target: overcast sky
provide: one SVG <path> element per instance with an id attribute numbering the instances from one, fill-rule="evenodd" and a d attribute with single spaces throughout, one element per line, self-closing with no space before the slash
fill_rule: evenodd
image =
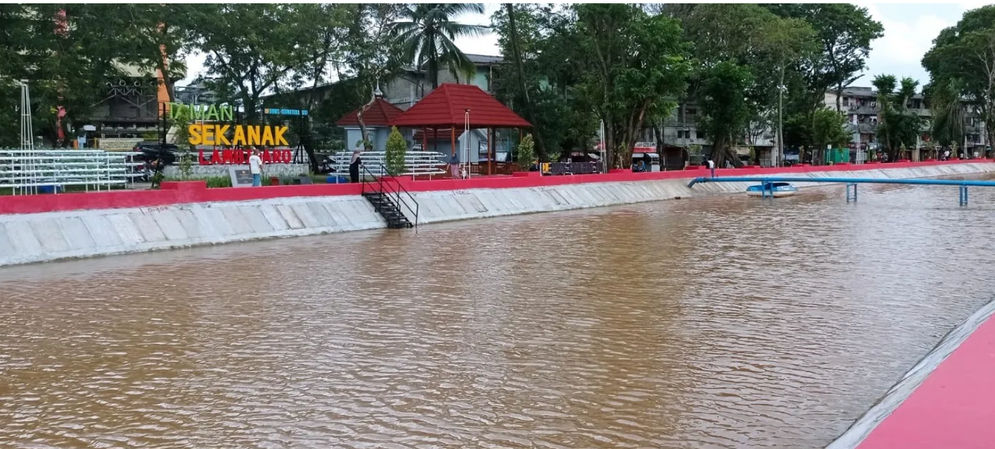
<path id="1" fill-rule="evenodd" d="M 958 3 L 899 3 L 859 2 L 861 6 L 866 7 L 873 18 L 884 25 L 884 36 L 872 42 L 872 48 L 863 77 L 855 82 L 854 86 L 870 86 L 870 82 L 877 74 L 892 74 L 899 78 L 908 76 L 919 81 L 921 86 L 929 81 L 928 75 L 921 65 L 922 56 L 932 45 L 933 40 L 943 28 L 955 25 L 965 11 L 985 5 L 985 1 L 965 0 Z M 497 37 L 493 32 L 480 37 L 458 39 L 457 44 L 464 52 L 489 55 L 499 55 Z M 501 5 L 496 3 L 488 3 L 484 14 L 465 15 L 459 19 L 465 23 L 489 25 L 491 16 Z M 203 71 L 203 55 L 192 55 L 188 60 L 188 77 L 179 83 L 184 86 Z"/>

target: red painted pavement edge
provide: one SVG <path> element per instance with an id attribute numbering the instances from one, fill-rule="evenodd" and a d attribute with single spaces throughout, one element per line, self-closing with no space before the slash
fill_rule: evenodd
<path id="1" fill-rule="evenodd" d="M 969 336 L 947 359 L 942 362 L 896 410 L 875 428 L 857 448 L 862 449 L 989 449 L 995 447 L 995 316 L 991 316 Z"/>
<path id="2" fill-rule="evenodd" d="M 0 214 L 21 214 L 76 210 L 163 206 L 173 204 L 201 202 L 239 201 L 287 197 L 359 195 L 361 191 L 360 184 L 324 184 L 208 189 L 202 181 L 187 182 L 164 182 L 161 190 L 136 190 L 13 196 L 0 196 Z M 616 171 L 606 174 L 551 176 L 486 176 L 463 180 L 448 179 L 436 180 L 400 180 L 406 189 L 414 192 L 492 188 L 518 188 L 599 182 L 619 182 L 673 179 L 686 179 L 708 175 L 708 169 L 697 168 L 685 170 L 645 173 L 635 173 L 627 171 Z M 803 173 L 823 171 L 852 171 L 915 167 L 963 163 L 991 162 L 986 159 L 969 160 L 881 163 L 871 163 L 859 165 L 841 164 L 830 166 L 801 166 L 774 168 L 762 168 L 716 169 L 716 176 L 735 176 Z"/>

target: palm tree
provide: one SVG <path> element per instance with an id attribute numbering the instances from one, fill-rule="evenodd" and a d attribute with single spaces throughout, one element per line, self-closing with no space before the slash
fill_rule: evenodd
<path id="1" fill-rule="evenodd" d="M 487 28 L 486 26 L 455 23 L 452 19 L 456 16 L 467 12 L 484 13 L 484 4 L 472 3 L 426 4 L 407 5 L 401 11 L 402 21 L 396 22 L 393 27 L 395 37 L 400 40 L 406 58 L 414 62 L 417 68 L 427 63 L 428 75 L 434 90 L 438 85 L 438 72 L 440 64 L 444 64 L 454 73 L 472 73 L 473 65 L 462 51 L 454 43 L 456 38 L 462 36 L 474 36 L 482 34 Z"/>

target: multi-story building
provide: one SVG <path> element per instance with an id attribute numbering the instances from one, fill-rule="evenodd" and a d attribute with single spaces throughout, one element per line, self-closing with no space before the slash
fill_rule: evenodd
<path id="1" fill-rule="evenodd" d="M 858 159 L 861 151 L 875 151 L 879 149 L 876 133 L 879 120 L 880 109 L 877 103 L 877 92 L 869 87 L 849 87 L 844 89 L 840 101 L 842 111 L 847 117 L 847 130 L 852 136 L 850 147 L 852 153 Z M 976 152 L 983 156 L 989 144 L 986 140 L 983 125 L 975 111 L 968 109 L 965 113 L 965 119 L 963 124 L 964 140 L 957 147 L 968 150 L 966 155 L 971 156 Z M 929 132 L 932 119 L 932 115 L 921 94 L 916 94 L 911 98 L 907 107 L 922 119 L 920 148 L 912 149 L 909 156 L 914 159 L 920 157 L 920 152 L 930 147 L 930 139 Z M 826 92 L 824 105 L 828 108 L 835 109 L 837 98 L 836 92 Z"/>
<path id="2" fill-rule="evenodd" d="M 703 114 L 701 107 L 692 99 L 679 102 L 676 108 L 664 120 L 659 130 L 648 125 L 644 132 L 643 141 L 652 142 L 662 149 L 662 165 L 669 170 L 683 168 L 685 161 L 697 165 L 712 152 L 712 143 L 698 127 Z M 752 124 L 736 147 L 737 152 L 745 163 L 756 162 L 767 166 L 771 161 L 771 151 L 776 145 L 775 132 L 768 126 Z"/>
<path id="3" fill-rule="evenodd" d="M 385 100 L 405 110 L 413 105 L 426 95 L 430 93 L 433 89 L 426 70 L 413 67 L 409 67 L 401 75 L 382 86 Z M 445 68 L 441 68 L 438 75 L 438 84 L 451 83 L 474 84 L 486 92 L 494 94 L 494 69 L 502 63 L 503 57 L 472 54 L 466 54 L 467 58 L 474 64 L 475 70 L 471 77 L 467 78 L 465 74 L 455 73 Z"/>

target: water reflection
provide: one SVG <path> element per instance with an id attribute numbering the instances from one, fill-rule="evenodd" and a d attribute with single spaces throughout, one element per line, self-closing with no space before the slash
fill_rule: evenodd
<path id="1" fill-rule="evenodd" d="M 988 261 L 985 224 L 995 205 L 995 192 L 973 191 L 971 208 L 956 207 L 956 189 L 862 187 L 860 204 L 844 204 L 842 188 L 830 187 L 793 198 L 767 202 L 735 196 L 431 225 L 414 232 L 372 231 L 1 269 L 0 279 L 0 441 L 15 447 L 590 447 L 821 447 L 844 430 L 947 331 L 989 299 L 994 282 L 981 271 Z"/>

